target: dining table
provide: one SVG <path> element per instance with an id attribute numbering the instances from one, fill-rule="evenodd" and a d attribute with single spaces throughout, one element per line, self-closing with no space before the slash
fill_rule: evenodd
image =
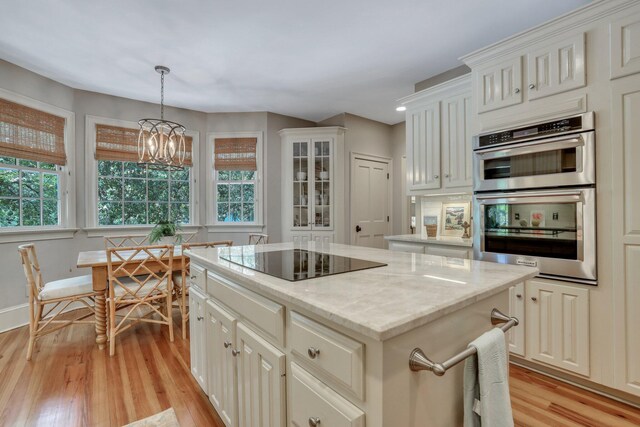
<path id="1" fill-rule="evenodd" d="M 77 268 L 91 268 L 92 272 L 92 282 L 94 291 L 99 292 L 94 301 L 95 319 L 96 342 L 100 350 L 106 348 L 107 336 L 107 323 L 106 300 L 108 288 L 108 263 L 106 250 L 95 250 L 93 251 L 83 251 L 79 253 L 77 263 Z M 175 246 L 173 257 L 173 271 L 181 271 L 183 257 L 181 246 Z M 135 266 L 135 260 L 142 262 L 147 256 L 144 252 L 140 252 L 133 257 L 129 263 L 133 262 L 132 266 Z M 123 262 L 115 257 L 111 260 L 113 265 L 118 265 Z M 148 268 L 153 268 L 151 263 L 147 263 Z M 127 274 L 123 271 L 122 276 Z M 135 252 L 131 249 L 131 253 Z"/>

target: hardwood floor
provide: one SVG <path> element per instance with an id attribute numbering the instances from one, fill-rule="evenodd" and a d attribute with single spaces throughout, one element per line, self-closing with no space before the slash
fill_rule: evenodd
<path id="1" fill-rule="evenodd" d="M 203 426 L 222 427 L 223 424 L 190 374 L 188 340 L 182 340 L 179 325 L 175 330 L 175 342 L 169 342 L 166 329 L 156 325 L 140 324 L 118 337 L 115 357 L 110 358 L 107 351 L 100 351 L 95 344 L 95 332 L 91 325 L 79 325 L 56 332 L 38 341 L 31 363 L 25 360 L 28 332 L 26 327 L 0 334 L 0 426 L 113 426 L 117 427 L 173 407 L 182 426 Z M 512 403 L 516 426 L 640 426 L 640 410 L 583 390 L 516 366 L 512 366 L 510 376 Z"/>

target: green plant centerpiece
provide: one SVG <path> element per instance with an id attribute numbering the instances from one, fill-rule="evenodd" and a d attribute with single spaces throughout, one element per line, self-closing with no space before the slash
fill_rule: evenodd
<path id="1" fill-rule="evenodd" d="M 159 221 L 154 227 L 151 231 L 149 235 L 149 241 L 152 245 L 157 243 L 164 244 L 182 244 L 182 235 L 176 233 L 182 229 L 179 224 L 175 222 L 165 221 Z"/>

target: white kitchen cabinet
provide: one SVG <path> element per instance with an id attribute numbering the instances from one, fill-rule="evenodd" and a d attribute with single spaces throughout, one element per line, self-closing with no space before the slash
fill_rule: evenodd
<path id="1" fill-rule="evenodd" d="M 243 324 L 239 322 L 237 329 L 238 384 L 239 406 L 239 427 L 270 427 L 285 426 L 286 420 L 285 375 L 286 370 L 285 355 L 279 350 Z"/>
<path id="2" fill-rule="evenodd" d="M 502 108 L 521 103 L 523 99 L 522 82 L 522 56 L 518 56 L 504 60 L 498 63 L 493 62 L 477 69 L 473 70 L 474 80 L 475 94 L 477 105 L 477 112 L 482 113 Z"/>
<path id="3" fill-rule="evenodd" d="M 283 241 L 292 241 L 302 244 L 315 239 L 314 233 L 321 235 L 343 235 L 345 224 L 343 212 L 344 200 L 344 128 L 338 127 L 283 129 L 279 132 L 282 143 L 282 177 L 283 211 L 282 215 Z"/>
<path id="4" fill-rule="evenodd" d="M 637 73 L 640 73 L 640 13 L 626 14 L 622 17 L 614 21 L 610 25 L 610 77 L 613 79 Z"/>
<path id="5" fill-rule="evenodd" d="M 469 74 L 424 90 L 404 98 L 398 102 L 407 107 L 406 116 L 407 187 L 408 195 L 426 195 L 431 193 L 456 192 L 471 191 L 472 181 L 472 144 L 470 123 L 472 114 L 471 101 L 471 82 Z"/>
<path id="6" fill-rule="evenodd" d="M 509 316 L 516 317 L 519 321 L 519 325 L 507 332 L 507 339 L 510 352 L 523 357 L 525 356 L 525 333 L 526 329 L 525 306 L 525 287 L 524 283 L 519 283 L 509 289 Z"/>
<path id="7" fill-rule="evenodd" d="M 413 191 L 436 189 L 441 187 L 440 174 L 440 101 L 407 109 L 406 118 L 407 152 L 408 178 L 408 190 Z"/>
<path id="8" fill-rule="evenodd" d="M 195 286 L 190 286 L 189 293 L 189 321 L 191 349 L 190 353 L 191 369 L 192 374 L 204 392 L 208 394 L 207 383 L 205 341 L 205 294 Z"/>
<path id="9" fill-rule="evenodd" d="M 238 400 L 236 374 L 236 359 L 232 352 L 236 347 L 236 318 L 211 300 L 207 300 L 205 308 L 207 321 L 205 328 L 207 348 L 206 360 L 208 377 L 209 399 L 227 427 L 237 426 Z"/>
<path id="10" fill-rule="evenodd" d="M 585 86 L 586 82 L 585 61 L 585 33 L 580 33 L 572 37 L 564 37 L 559 41 L 546 45 L 527 54 L 527 70 L 528 78 L 527 95 L 529 100 L 541 98 Z"/>
<path id="11" fill-rule="evenodd" d="M 526 318 L 527 332 L 526 347 L 528 356 L 533 360 L 544 363 L 586 376 L 590 373 L 589 358 L 589 290 L 583 285 L 569 285 L 564 282 L 542 279 L 534 279 L 526 282 Z"/>

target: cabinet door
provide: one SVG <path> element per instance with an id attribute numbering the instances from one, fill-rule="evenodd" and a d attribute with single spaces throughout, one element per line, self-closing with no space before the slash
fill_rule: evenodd
<path id="1" fill-rule="evenodd" d="M 237 394 L 236 361 L 232 353 L 236 343 L 235 334 L 236 318 L 209 299 L 205 307 L 207 321 L 205 325 L 206 341 L 206 358 L 209 392 L 209 399 L 227 427 L 237 426 Z"/>
<path id="2" fill-rule="evenodd" d="M 244 324 L 240 323 L 237 325 L 238 374 L 239 416 L 239 427 L 268 427 L 285 426 L 286 422 L 285 373 L 285 355 L 254 332 Z"/>
<path id="3" fill-rule="evenodd" d="M 310 203 L 312 207 L 311 224 L 314 230 L 333 230 L 333 212 L 332 208 L 334 200 L 333 183 L 333 163 L 334 142 L 333 138 L 314 138 L 311 143 L 313 148 L 311 168 L 312 190 L 310 194 Z"/>
<path id="4" fill-rule="evenodd" d="M 573 37 L 564 39 L 540 49 L 529 53 L 527 57 L 528 77 L 528 99 L 533 100 L 585 86 L 586 82 L 585 61 L 585 37 L 583 32 Z"/>
<path id="5" fill-rule="evenodd" d="M 406 133 L 407 143 L 407 175 L 409 191 L 416 191 L 441 188 L 440 177 L 440 102 L 435 102 L 428 105 L 408 110 L 406 115 L 407 121 Z"/>
<path id="6" fill-rule="evenodd" d="M 612 310 L 614 322 L 612 327 L 614 339 L 614 379 L 616 388 L 640 396 L 640 333 L 638 329 L 640 322 L 640 310 L 637 305 L 640 300 L 640 169 L 637 164 L 640 156 L 640 73 L 612 82 L 611 144 L 613 155 L 613 209 L 614 215 L 611 219 L 613 238 L 612 270 L 613 304 Z"/>
<path id="7" fill-rule="evenodd" d="M 292 233 L 292 242 L 297 245 L 302 245 L 306 246 L 309 241 L 310 241 L 311 237 L 311 235 L 306 233 L 305 234 L 297 233 Z"/>
<path id="8" fill-rule="evenodd" d="M 313 178 L 312 161 L 311 153 L 313 148 L 310 139 L 296 139 L 289 143 L 292 145 L 286 149 L 292 154 L 289 160 L 292 164 L 291 169 L 285 169 L 290 171 L 291 186 L 289 191 L 291 191 L 291 197 L 287 196 L 284 200 L 290 200 L 292 204 L 292 210 L 291 223 L 288 228 L 292 230 L 301 230 L 310 228 L 310 207 L 313 202 L 311 187 Z"/>
<path id="9" fill-rule="evenodd" d="M 207 393 L 207 378 L 205 362 L 205 337 L 204 332 L 205 304 L 205 296 L 192 285 L 189 290 L 189 317 L 190 339 L 190 352 L 191 370 L 192 374 L 202 389 Z"/>
<path id="10" fill-rule="evenodd" d="M 363 427 L 365 423 L 365 414 L 360 410 L 305 370 L 293 362 L 291 368 L 290 391 L 290 422 L 293 427 L 306 427 L 312 425 L 338 427 Z"/>
<path id="11" fill-rule="evenodd" d="M 531 359 L 545 363 L 587 376 L 589 375 L 589 314 L 588 289 L 577 286 L 569 286 L 546 280 L 532 280 L 527 282 L 527 287 L 526 291 L 527 299 L 526 315 L 527 319 L 527 349 L 530 353 Z"/>
<path id="12" fill-rule="evenodd" d="M 334 235 L 331 233 L 313 233 L 312 236 L 313 241 L 317 244 L 324 245 L 326 245 L 334 242 Z"/>
<path id="13" fill-rule="evenodd" d="M 519 55 L 518 57 L 507 60 L 497 65 L 491 64 L 474 71 L 474 82 L 478 113 L 482 113 L 517 104 L 522 102 L 522 60 Z"/>
<path id="14" fill-rule="evenodd" d="M 509 289 L 509 315 L 517 318 L 520 322 L 518 326 L 511 328 L 511 330 L 507 332 L 507 338 L 510 352 L 525 357 L 525 332 L 526 328 L 525 315 L 525 292 L 524 283 L 519 283 Z"/>
<path id="15" fill-rule="evenodd" d="M 612 79 L 640 72 L 640 13 L 635 13 L 624 17 L 611 23 L 610 26 L 610 58 L 611 64 L 610 75 Z"/>
<path id="16" fill-rule="evenodd" d="M 442 135 L 444 188 L 472 187 L 472 139 L 470 134 L 471 108 L 471 94 L 464 94 L 445 99 L 442 104 L 443 113 L 442 122 L 443 126 Z"/>

